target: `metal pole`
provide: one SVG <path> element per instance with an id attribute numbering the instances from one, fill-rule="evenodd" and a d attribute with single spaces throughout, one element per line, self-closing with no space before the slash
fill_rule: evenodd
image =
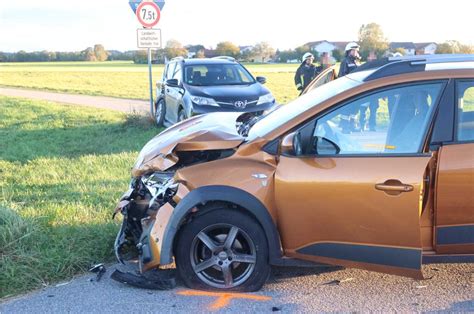
<path id="1" fill-rule="evenodd" d="M 148 58 L 149 76 L 150 95 L 150 113 L 153 117 L 154 108 L 153 95 L 153 89 L 152 72 L 151 53 L 151 48 L 148 48 Z"/>

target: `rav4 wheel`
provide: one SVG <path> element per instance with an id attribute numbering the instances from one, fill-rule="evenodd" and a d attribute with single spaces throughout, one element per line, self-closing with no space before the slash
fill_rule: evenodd
<path id="1" fill-rule="evenodd" d="M 178 122 L 180 122 L 186 119 L 187 119 L 186 114 L 184 110 L 185 109 L 180 109 L 178 113 L 177 123 Z"/>
<path id="2" fill-rule="evenodd" d="M 198 216 L 182 228 L 180 232 L 175 254 L 178 271 L 185 284 L 191 288 L 213 290 L 254 291 L 261 288 L 269 275 L 270 267 L 268 263 L 268 247 L 266 238 L 262 229 L 256 221 L 244 213 L 228 209 L 217 209 Z"/>
<path id="3" fill-rule="evenodd" d="M 166 107 L 165 104 L 164 99 L 159 99 L 155 105 L 155 121 L 158 127 L 159 127 L 163 126 L 163 122 L 164 120 Z"/>

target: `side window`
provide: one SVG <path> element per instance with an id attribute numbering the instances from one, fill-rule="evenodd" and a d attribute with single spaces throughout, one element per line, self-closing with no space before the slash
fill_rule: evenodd
<path id="1" fill-rule="evenodd" d="M 464 81 L 457 84 L 457 113 L 456 117 L 457 135 L 457 141 L 474 141 L 474 81 Z"/>
<path id="2" fill-rule="evenodd" d="M 173 79 L 177 79 L 180 84 L 182 81 L 182 68 L 180 64 L 176 64 L 176 67 L 172 76 Z"/>
<path id="3" fill-rule="evenodd" d="M 171 79 L 173 76 L 176 65 L 176 63 L 174 62 L 170 63 L 169 63 L 167 67 L 166 76 L 166 80 Z"/>
<path id="4" fill-rule="evenodd" d="M 443 83 L 430 83 L 398 87 L 381 91 L 356 99 L 317 119 L 314 127 L 310 151 L 319 155 L 330 154 L 367 154 L 416 153 L 420 151 L 423 140 Z"/>

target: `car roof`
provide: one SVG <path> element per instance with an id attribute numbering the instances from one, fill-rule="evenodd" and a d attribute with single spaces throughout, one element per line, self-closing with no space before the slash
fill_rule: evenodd
<path id="1" fill-rule="evenodd" d="M 170 62 L 173 61 L 180 61 L 184 63 L 186 65 L 191 65 L 212 64 L 236 64 L 237 62 L 232 58 L 222 57 L 219 57 L 215 58 L 198 58 L 192 59 L 176 58 L 171 60 Z"/>
<path id="2" fill-rule="evenodd" d="M 470 69 L 474 69 L 474 55 L 470 54 L 442 54 L 440 55 L 422 55 L 398 57 L 384 58 L 370 62 L 365 63 L 349 74 L 348 77 L 352 79 L 365 82 L 389 76 L 418 72 L 426 72 L 436 70 L 449 70 Z"/>

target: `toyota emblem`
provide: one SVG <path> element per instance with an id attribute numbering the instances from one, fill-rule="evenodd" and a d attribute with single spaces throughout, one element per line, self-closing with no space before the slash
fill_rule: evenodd
<path id="1" fill-rule="evenodd" d="M 239 109 L 244 109 L 246 107 L 247 103 L 246 99 L 245 101 L 238 101 L 234 102 L 234 106 Z"/>

